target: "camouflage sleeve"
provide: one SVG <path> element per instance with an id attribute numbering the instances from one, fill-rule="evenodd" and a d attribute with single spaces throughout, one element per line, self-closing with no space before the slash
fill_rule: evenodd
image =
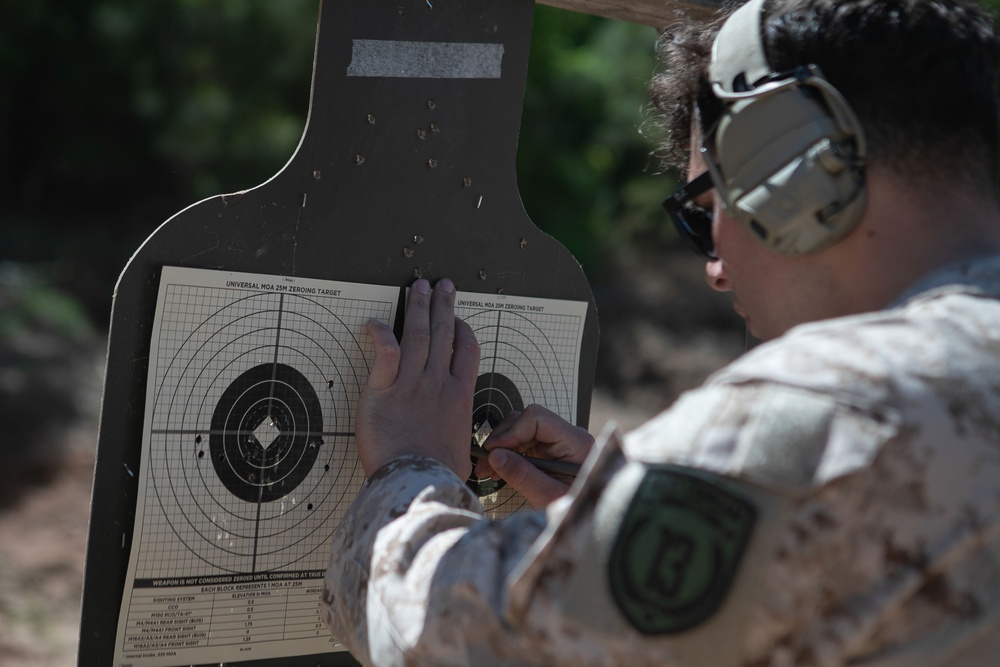
<path id="1" fill-rule="evenodd" d="M 688 393 L 670 410 L 629 435 L 627 454 L 655 471 L 657 460 L 683 466 L 680 470 L 718 475 L 736 484 L 757 512 L 753 533 L 728 597 L 749 609 L 744 623 L 725 623 L 726 604 L 677 644 L 689 645 L 702 630 L 742 646 L 739 664 L 760 667 L 851 665 L 870 667 L 961 667 L 990 664 L 983 655 L 995 656 L 1000 648 L 1000 496 L 996 492 L 1000 469 L 995 422 L 983 419 L 1000 396 L 995 390 L 977 391 L 972 382 L 938 383 L 926 390 L 917 382 L 899 382 L 909 396 L 865 403 L 862 392 L 846 397 L 770 381 L 741 381 L 737 384 L 721 384 Z M 697 572 L 675 548 L 672 559 L 685 574 Z M 861 382 L 847 385 L 856 391 Z"/>
<path id="2" fill-rule="evenodd" d="M 364 664 L 383 665 L 421 664 L 452 665 L 475 664 L 478 653 L 489 653 L 492 642 L 511 633 L 498 614 L 504 578 L 544 526 L 545 514 L 526 512 L 510 517 L 502 523 L 486 520 L 477 497 L 449 469 L 430 459 L 406 456 L 383 467 L 368 480 L 335 534 L 323 597 L 325 619 L 334 635 Z"/>
<path id="3" fill-rule="evenodd" d="M 446 468 L 428 459 L 403 458 L 383 468 L 368 482 L 335 535 L 325 597 L 332 631 L 363 663 L 377 665 L 709 665 L 723 667 L 842 664 L 911 643 L 933 628 L 990 615 L 1000 586 L 984 535 L 988 520 L 963 520 L 970 497 L 995 498 L 996 464 L 988 443 L 976 445 L 926 404 L 920 411 L 921 431 L 905 426 L 904 416 L 848 403 L 809 389 L 759 382 L 706 387 L 685 395 L 672 409 L 630 434 L 624 445 L 616 433 L 601 439 L 568 494 L 544 512 L 523 512 L 498 522 L 484 519 L 477 498 Z M 963 448 L 931 448 L 929 444 L 963 442 Z"/>
<path id="4" fill-rule="evenodd" d="M 721 667 L 740 665 L 744 634 L 752 615 L 746 600 L 760 594 L 756 571 L 765 563 L 772 531 L 767 520 L 782 508 L 778 498 L 715 475 L 666 463 L 628 460 L 616 433 L 601 439 L 568 495 L 542 512 L 523 512 L 497 522 L 484 519 L 475 496 L 451 472 L 429 459 L 403 458 L 380 470 L 366 485 L 336 533 L 324 597 L 331 631 L 365 664 L 381 665 L 621 665 L 710 665 Z"/>
<path id="5" fill-rule="evenodd" d="M 324 597 L 332 630 L 365 665 L 637 665 L 737 667 L 816 667 L 848 664 L 869 667 L 977 666 L 995 662 L 1000 642 L 1000 377 L 995 336 L 981 345 L 982 332 L 996 332 L 1000 311 L 975 300 L 938 299 L 922 305 L 930 324 L 915 332 L 900 315 L 870 315 L 859 325 L 815 325 L 779 345 L 760 348 L 621 441 L 615 434 L 600 440 L 568 494 L 543 512 L 523 512 L 498 522 L 484 519 L 478 501 L 451 472 L 429 459 L 399 459 L 372 476 L 336 533 Z"/>

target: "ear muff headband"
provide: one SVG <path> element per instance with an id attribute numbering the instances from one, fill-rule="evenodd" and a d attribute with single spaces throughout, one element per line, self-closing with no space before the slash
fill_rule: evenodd
<path id="1" fill-rule="evenodd" d="M 761 22 L 764 0 L 752 0 L 730 15 L 713 44 L 710 75 L 714 95 L 728 104 L 718 123 L 705 133 L 703 153 L 728 213 L 746 225 L 767 247 L 781 254 L 796 255 L 814 252 L 841 239 L 855 227 L 865 208 L 864 166 L 866 147 L 861 123 L 845 99 L 814 66 L 805 66 L 786 74 L 775 73 L 767 63 L 761 40 Z"/>

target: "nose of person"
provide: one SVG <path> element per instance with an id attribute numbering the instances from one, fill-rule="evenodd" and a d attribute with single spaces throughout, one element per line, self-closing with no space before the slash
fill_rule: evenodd
<path id="1" fill-rule="evenodd" d="M 705 269 L 706 279 L 710 287 L 716 291 L 725 292 L 731 291 L 730 283 L 721 260 L 706 262 Z"/>

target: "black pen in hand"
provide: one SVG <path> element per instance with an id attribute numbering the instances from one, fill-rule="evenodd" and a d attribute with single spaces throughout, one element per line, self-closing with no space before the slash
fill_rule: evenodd
<path id="1" fill-rule="evenodd" d="M 524 456 L 522 455 L 525 460 L 540 470 L 550 474 L 571 477 L 576 477 L 579 472 L 581 465 L 574 463 L 565 461 L 561 461 Z M 471 456 L 475 460 L 488 457 L 488 451 L 481 446 L 473 444 L 471 447 Z"/>

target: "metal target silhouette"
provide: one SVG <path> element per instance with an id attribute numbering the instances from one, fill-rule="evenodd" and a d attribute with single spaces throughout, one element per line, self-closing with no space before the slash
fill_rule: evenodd
<path id="1" fill-rule="evenodd" d="M 374 316 L 401 330 L 401 299 L 415 277 L 452 278 L 461 295 L 491 295 L 491 304 L 462 312 L 481 339 L 483 362 L 475 415 L 490 423 L 531 403 L 541 403 L 579 425 L 588 422 L 598 333 L 593 297 L 580 267 L 563 247 L 535 227 L 520 205 L 514 167 L 533 10 L 531 0 L 459 0 L 436 4 L 420 0 L 349 0 L 322 4 L 307 129 L 295 154 L 277 175 L 259 187 L 198 202 L 170 218 L 137 250 L 119 279 L 113 303 L 83 595 L 79 666 L 163 667 L 198 664 L 307 666 L 356 664 L 319 623 L 317 611 L 329 538 L 363 482 L 354 447 L 354 413 L 373 356 L 363 325 Z M 494 516 L 503 516 L 525 505 L 509 488 L 482 489 L 483 506 Z"/>

